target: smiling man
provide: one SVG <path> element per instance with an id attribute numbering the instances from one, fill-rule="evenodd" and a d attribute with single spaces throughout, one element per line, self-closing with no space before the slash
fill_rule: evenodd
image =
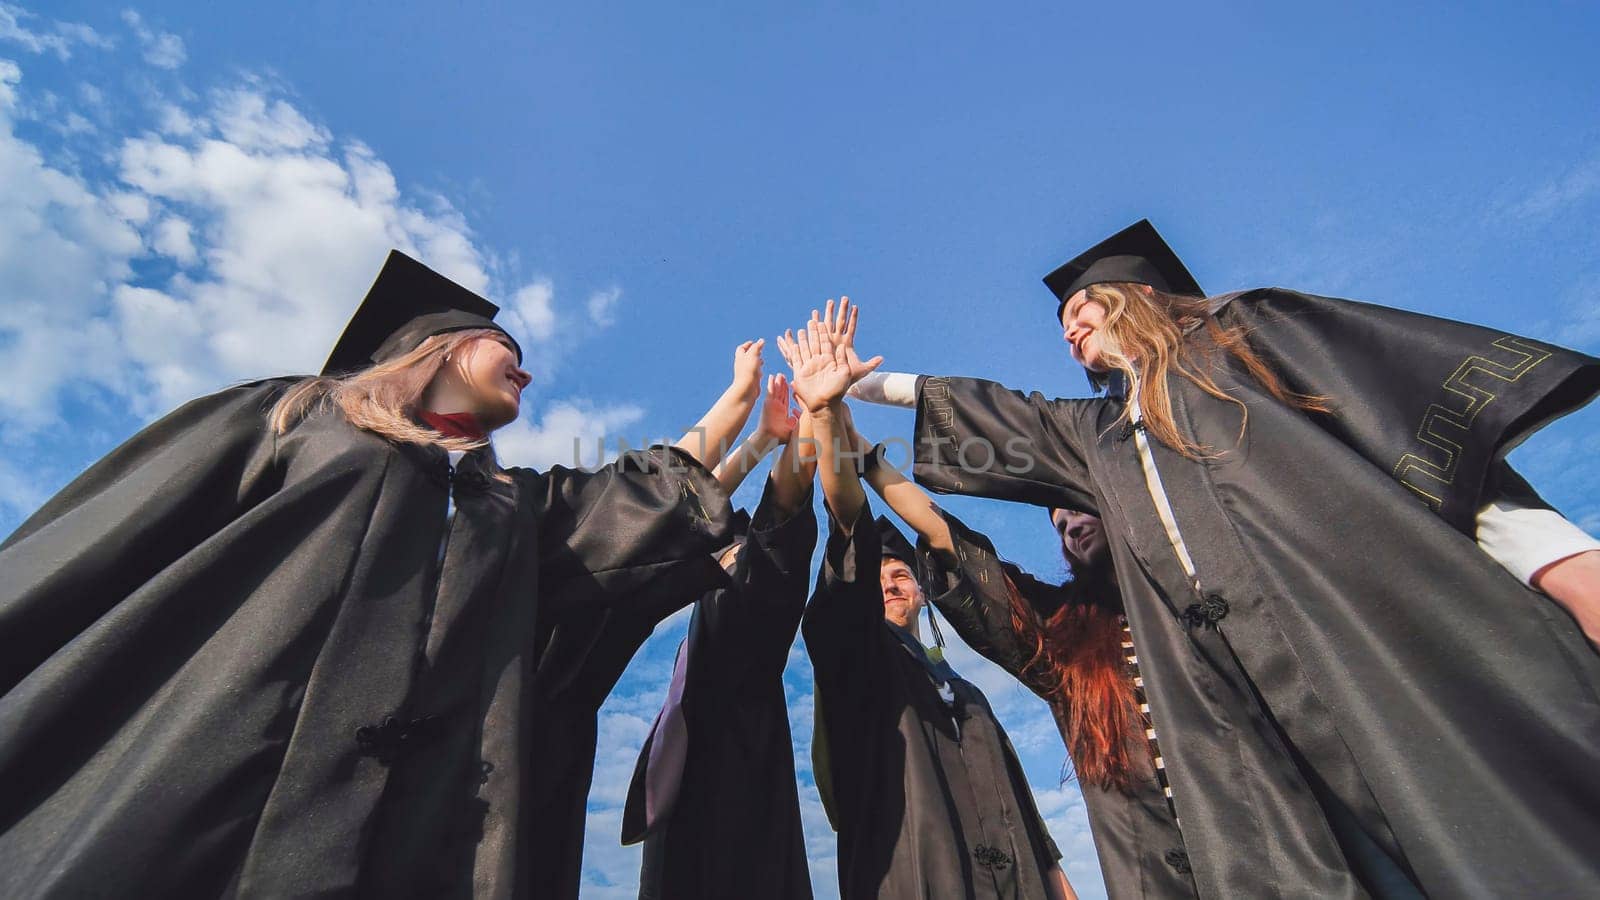
<path id="1" fill-rule="evenodd" d="M 1061 857 L 1039 814 L 1014 749 L 981 691 L 952 670 L 939 651 L 923 647 L 917 622 L 928 595 L 914 572 L 915 549 L 886 518 L 874 520 L 857 472 L 841 448 L 855 448 L 841 399 L 850 382 L 850 364 L 816 319 L 796 343 L 779 342 L 795 371 L 794 388 L 812 417 L 818 449 L 818 469 L 830 520 L 825 556 L 801 626 L 816 678 L 816 723 L 813 738 L 814 775 L 828 815 L 838 835 L 839 883 L 842 898 L 1068 898 L 1074 896 L 1056 860 Z"/>

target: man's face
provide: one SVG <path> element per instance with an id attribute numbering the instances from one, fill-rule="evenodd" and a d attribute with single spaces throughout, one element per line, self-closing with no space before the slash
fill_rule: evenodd
<path id="1" fill-rule="evenodd" d="M 899 559 L 884 558 L 880 567 L 880 583 L 882 590 L 885 619 L 899 626 L 909 628 L 923 607 L 924 601 L 922 590 L 909 566 Z"/>
<path id="2" fill-rule="evenodd" d="M 1099 566 L 1105 562 L 1108 550 L 1108 545 L 1101 520 L 1089 513 L 1060 509 L 1051 510 L 1051 519 L 1058 533 L 1064 550 L 1075 571 L 1081 571 Z"/>

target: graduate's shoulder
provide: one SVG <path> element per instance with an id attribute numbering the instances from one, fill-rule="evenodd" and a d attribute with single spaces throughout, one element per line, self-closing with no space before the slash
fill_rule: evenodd
<path id="1" fill-rule="evenodd" d="M 1323 313 L 1386 312 L 1400 312 L 1394 308 L 1372 303 L 1318 294 L 1277 286 L 1265 286 L 1208 297 L 1210 312 L 1222 319 L 1231 316 L 1253 318 Z"/>
<path id="2" fill-rule="evenodd" d="M 246 430 L 267 429 L 272 411 L 280 399 L 296 384 L 304 380 L 304 376 L 284 376 L 238 383 L 187 401 L 153 423 L 149 428 L 162 430 L 202 427 L 210 429 L 237 427 Z"/>

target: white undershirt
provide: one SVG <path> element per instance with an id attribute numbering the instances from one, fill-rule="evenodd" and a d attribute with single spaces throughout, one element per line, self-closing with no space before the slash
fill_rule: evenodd
<path id="1" fill-rule="evenodd" d="M 1523 582 L 1531 587 L 1534 574 L 1553 563 L 1590 550 L 1600 550 L 1600 541 L 1589 535 L 1554 510 L 1524 506 L 1504 496 L 1496 496 L 1481 509 L 1477 517 L 1477 543 L 1483 551 Z M 1147 486 L 1168 539 L 1190 579 L 1197 577 L 1194 563 L 1182 539 L 1143 428 L 1133 432 Z M 865 376 L 849 389 L 849 395 L 865 402 L 908 408 L 916 407 L 916 374 L 879 371 Z M 1132 421 L 1140 421 L 1141 415 L 1136 398 L 1128 398 Z"/>
<path id="2" fill-rule="evenodd" d="M 453 477 L 452 482 L 447 488 L 447 506 L 446 521 L 438 551 L 438 561 L 442 562 L 445 554 L 455 511 L 453 483 Z M 467 451 L 459 450 L 448 450 L 448 465 L 452 476 L 461 459 Z"/>

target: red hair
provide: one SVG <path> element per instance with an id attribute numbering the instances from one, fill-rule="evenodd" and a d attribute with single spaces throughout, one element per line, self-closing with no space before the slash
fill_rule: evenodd
<path id="1" fill-rule="evenodd" d="M 1084 598 L 1084 602 L 1066 603 L 1043 621 L 1008 576 L 1005 581 L 1010 601 L 1012 628 L 1033 653 L 1023 670 L 1042 689 L 1064 731 L 1064 738 L 1077 776 L 1082 783 L 1127 791 L 1131 784 L 1134 763 L 1130 749 L 1134 734 L 1141 729 L 1132 680 L 1127 672 L 1121 639 L 1123 631 L 1119 610 L 1108 607 L 1097 598 Z"/>

